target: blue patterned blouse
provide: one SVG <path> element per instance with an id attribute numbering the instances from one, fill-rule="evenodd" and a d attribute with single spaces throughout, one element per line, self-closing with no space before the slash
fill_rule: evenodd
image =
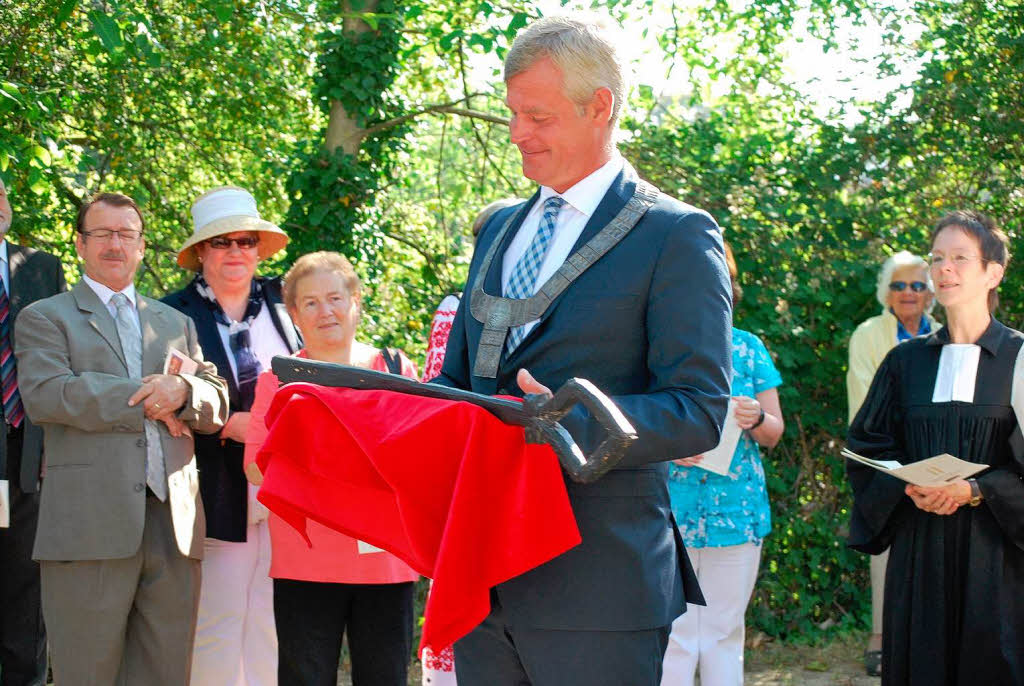
<path id="1" fill-rule="evenodd" d="M 771 530 L 771 520 L 764 471 L 757 443 L 744 431 L 736 449 L 727 475 L 718 475 L 697 467 L 683 467 L 670 463 L 669 490 L 672 508 L 686 545 L 693 548 L 727 546 L 760 542 Z M 733 351 L 733 374 L 731 390 L 733 396 L 755 397 L 757 393 L 782 385 L 782 379 L 765 346 L 756 335 L 733 327 L 732 331 Z"/>

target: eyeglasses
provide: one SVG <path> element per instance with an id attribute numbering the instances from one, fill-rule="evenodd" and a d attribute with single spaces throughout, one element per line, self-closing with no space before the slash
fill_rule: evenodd
<path id="1" fill-rule="evenodd" d="M 97 229 L 90 231 L 82 231 L 82 235 L 101 241 L 110 241 L 115 234 L 122 242 L 128 243 L 132 243 L 138 240 L 143 232 L 137 230 L 123 229 L 118 230 L 106 229 Z"/>
<path id="2" fill-rule="evenodd" d="M 237 245 L 238 249 L 245 250 L 255 248 L 259 242 L 259 238 L 255 236 L 246 236 L 234 238 L 230 238 L 223 236 L 216 236 L 207 241 L 208 245 L 213 249 L 226 250 L 230 248 L 232 244 Z"/>
<path id="3" fill-rule="evenodd" d="M 980 260 L 983 258 L 979 255 L 953 254 L 948 257 L 939 255 L 928 255 L 928 262 L 933 267 L 940 267 L 945 266 L 947 258 L 954 267 L 959 268 L 966 265 L 975 260 Z"/>
<path id="4" fill-rule="evenodd" d="M 889 290 L 896 292 L 902 292 L 909 286 L 912 291 L 918 293 L 927 290 L 927 283 L 920 281 L 914 281 L 909 283 L 904 281 L 892 281 L 889 285 Z"/>

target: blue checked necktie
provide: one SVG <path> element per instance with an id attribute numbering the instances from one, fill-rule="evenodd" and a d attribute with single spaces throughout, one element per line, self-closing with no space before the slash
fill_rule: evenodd
<path id="1" fill-rule="evenodd" d="M 558 213 L 565 202 L 561 197 L 553 196 L 545 201 L 538 229 L 532 241 L 513 269 L 506 290 L 505 297 L 519 299 L 532 297 L 541 265 L 550 247 L 557 220 Z M 506 348 L 509 354 L 516 349 L 526 335 L 525 325 L 511 328 L 506 344 Z"/>
<path id="2" fill-rule="evenodd" d="M 131 303 L 123 293 L 115 293 L 110 300 L 116 307 L 116 325 L 130 376 L 136 379 L 142 379 L 142 339 Z M 167 497 L 167 484 L 163 453 L 158 430 L 153 420 L 145 419 L 144 424 L 146 440 L 146 472 L 147 484 L 153 493 L 163 502 Z"/>
<path id="3" fill-rule="evenodd" d="M 4 419 L 12 427 L 16 428 L 21 425 L 24 415 L 24 411 L 18 388 L 16 367 L 10 335 L 11 331 L 10 303 L 5 285 L 0 277 L 0 389 L 2 396 Z"/>

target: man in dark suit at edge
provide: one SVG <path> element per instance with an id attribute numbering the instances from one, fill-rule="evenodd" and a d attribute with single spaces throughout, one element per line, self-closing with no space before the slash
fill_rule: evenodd
<path id="1" fill-rule="evenodd" d="M 0 443 L 0 489 L 6 488 L 9 507 L 9 527 L 0 529 L 0 686 L 43 686 L 47 677 L 46 636 L 40 601 L 39 565 L 31 557 L 39 508 L 39 486 L 42 450 L 42 431 L 25 416 L 17 385 L 17 371 L 14 356 L 13 323 L 21 309 L 35 301 L 67 290 L 62 264 L 53 255 L 7 242 L 5 236 L 11 225 L 13 215 L 4 184 L 0 178 L 0 273 L 3 289 L 0 295 L 0 383 L 4 412 L 0 427 L 4 435 Z"/>
<path id="2" fill-rule="evenodd" d="M 626 68 L 614 35 L 598 20 L 556 17 L 539 19 L 520 33 L 504 61 L 511 140 L 520 150 L 524 175 L 541 186 L 525 204 L 498 212 L 482 230 L 468 275 L 467 292 L 455 318 L 439 383 L 489 394 L 546 392 L 574 376 L 588 379 L 610 395 L 640 435 L 617 468 L 592 485 L 566 484 L 583 542 L 558 558 L 492 589 L 490 615 L 455 647 L 459 686 L 531 684 L 535 686 L 657 686 L 671 622 L 691 603 L 703 601 L 669 508 L 666 459 L 705 452 L 717 445 L 727 408 L 731 370 L 731 296 L 720 231 L 709 214 L 673 199 L 642 182 L 617 152 L 613 138 L 627 88 Z M 601 429 L 579 406 L 562 422 L 587 453 L 600 442 Z M 539 304 L 517 309 L 520 299 Z"/>

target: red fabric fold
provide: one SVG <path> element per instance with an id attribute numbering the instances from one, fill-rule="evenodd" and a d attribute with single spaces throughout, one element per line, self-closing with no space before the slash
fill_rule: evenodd
<path id="1" fill-rule="evenodd" d="M 435 580 L 428 601 L 420 646 L 439 650 L 465 635 L 489 614 L 489 588 L 551 560 L 581 542 L 557 458 L 549 446 L 526 444 L 523 427 L 508 426 L 482 408 L 468 403 L 417 397 L 395 392 L 340 389 L 297 383 L 280 388 L 266 416 L 269 433 L 256 461 L 265 477 L 257 499 L 304 535 L 307 518 L 393 553 L 418 572 Z"/>

